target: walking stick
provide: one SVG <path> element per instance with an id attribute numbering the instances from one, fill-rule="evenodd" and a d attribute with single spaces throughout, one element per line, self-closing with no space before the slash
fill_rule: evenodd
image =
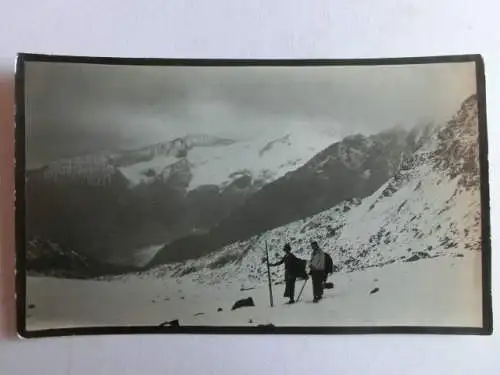
<path id="1" fill-rule="evenodd" d="M 265 244 L 266 258 L 267 268 L 268 278 L 268 282 L 270 298 L 270 306 L 273 307 L 273 302 L 272 285 L 270 269 L 269 258 L 267 242 L 266 240 Z"/>
<path id="2" fill-rule="evenodd" d="M 297 302 L 299 301 L 303 291 L 308 280 L 309 279 L 305 279 L 300 291 L 298 296 L 297 298 Z"/>

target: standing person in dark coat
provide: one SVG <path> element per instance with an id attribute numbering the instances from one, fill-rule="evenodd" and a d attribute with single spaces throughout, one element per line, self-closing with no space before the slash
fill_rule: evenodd
<path id="1" fill-rule="evenodd" d="M 276 266 L 284 264 L 285 268 L 285 280 L 286 286 L 284 296 L 289 298 L 288 304 L 293 304 L 295 301 L 295 284 L 297 276 L 296 270 L 299 260 L 291 251 L 291 247 L 288 243 L 284 245 L 283 252 L 284 250 L 285 254 L 280 261 L 269 265 L 272 266 Z"/>
<path id="2" fill-rule="evenodd" d="M 311 256 L 310 265 L 310 273 L 312 278 L 313 290 L 313 295 L 314 297 L 313 302 L 316 303 L 323 297 L 323 292 L 324 282 L 326 274 L 325 269 L 326 262 L 325 258 L 325 254 L 320 248 L 316 241 L 312 241 L 311 246 L 313 251 Z"/>

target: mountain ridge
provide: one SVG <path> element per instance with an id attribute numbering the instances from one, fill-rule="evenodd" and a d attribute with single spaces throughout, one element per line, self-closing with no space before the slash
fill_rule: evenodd
<path id="1" fill-rule="evenodd" d="M 290 243 L 295 254 L 306 259 L 310 257 L 309 241 L 314 239 L 333 257 L 336 272 L 351 272 L 401 262 L 411 262 L 438 257 L 462 257 L 468 252 L 481 252 L 481 226 L 477 103 L 475 96 L 470 96 L 460 108 L 451 121 L 436 128 L 414 153 L 402 162 L 398 171 L 367 198 L 346 201 L 319 213 L 270 230 L 241 241 L 236 241 L 202 257 L 156 266 L 141 274 L 159 277 L 167 274 L 205 284 L 240 283 L 242 288 L 251 288 L 261 284 L 267 280 L 266 268 L 262 265 L 265 246 L 270 248 L 271 258 L 279 257 L 284 243 Z M 272 270 L 272 279 L 282 279 L 284 270 L 280 267 Z"/>
<path id="2" fill-rule="evenodd" d="M 387 180 L 399 167 L 402 156 L 410 154 L 426 140 L 435 128 L 433 124 L 408 130 L 396 128 L 388 130 L 369 136 L 358 134 L 347 137 L 340 141 L 334 143 L 313 156 L 308 162 L 264 187 L 249 198 L 226 218 L 222 220 L 207 234 L 181 238 L 165 246 L 152 261 L 152 265 L 183 260 L 207 254 L 232 242 L 248 238 L 256 234 L 317 213 L 335 205 L 344 200 L 355 198 L 362 198 L 370 194 Z"/>
<path id="3" fill-rule="evenodd" d="M 308 136 L 313 141 L 306 149 L 295 142 L 282 143 L 259 156 L 259 151 L 267 144 L 279 138 L 274 131 L 259 136 L 257 140 L 234 141 L 226 138 L 195 134 L 120 153 L 112 152 L 66 158 L 27 172 L 26 190 L 27 200 L 27 225 L 28 239 L 40 238 L 106 263 L 131 266 L 136 265 L 136 253 L 152 246 L 161 246 L 183 236 L 206 232 L 257 191 L 290 170 L 294 169 L 330 141 L 318 134 Z"/>

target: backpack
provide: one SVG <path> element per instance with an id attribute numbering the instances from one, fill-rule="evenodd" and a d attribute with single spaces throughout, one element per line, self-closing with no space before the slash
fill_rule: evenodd
<path id="1" fill-rule="evenodd" d="M 328 274 L 332 274 L 333 272 L 333 261 L 331 257 L 328 253 L 325 252 L 325 273 Z"/>
<path id="2" fill-rule="evenodd" d="M 295 258 L 295 266 L 293 270 L 293 273 L 295 277 L 302 279 L 307 279 L 308 277 L 306 269 L 307 261 L 303 259 L 297 258 Z"/>

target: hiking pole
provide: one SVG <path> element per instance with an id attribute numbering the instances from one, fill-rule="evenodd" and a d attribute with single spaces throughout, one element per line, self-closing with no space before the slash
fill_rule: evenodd
<path id="1" fill-rule="evenodd" d="M 268 281 L 269 290 L 270 298 L 270 306 L 273 307 L 273 303 L 272 286 L 271 275 L 270 271 L 269 256 L 268 250 L 267 241 L 265 241 L 266 260 L 267 265 Z"/>
<path id="2" fill-rule="evenodd" d="M 308 280 L 309 279 L 305 279 L 300 291 L 299 294 L 297 298 L 297 302 L 299 302 L 301 296 L 306 284 Z"/>

